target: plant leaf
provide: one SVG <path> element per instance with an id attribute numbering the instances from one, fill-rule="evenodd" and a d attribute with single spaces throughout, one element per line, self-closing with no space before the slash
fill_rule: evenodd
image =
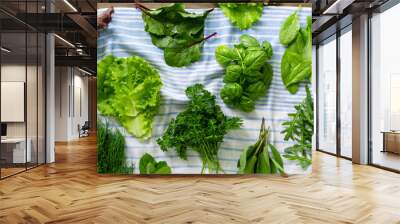
<path id="1" fill-rule="evenodd" d="M 221 45 L 216 48 L 215 53 L 216 59 L 218 63 L 224 67 L 228 66 L 230 63 L 236 60 L 240 60 L 240 58 L 238 54 L 235 50 L 230 48 L 225 45 Z"/>
<path id="2" fill-rule="evenodd" d="M 279 33 L 280 43 L 284 45 L 288 45 L 293 41 L 294 41 L 300 29 L 300 25 L 297 10 L 290 15 L 288 16 L 282 25 Z"/>
<path id="3" fill-rule="evenodd" d="M 147 172 L 149 168 L 148 169 L 149 164 L 153 164 L 155 163 L 155 159 L 150 155 L 151 154 L 145 153 L 141 158 L 139 162 L 139 170 L 141 174 L 145 174 L 149 173 Z"/>
<path id="4" fill-rule="evenodd" d="M 164 58 L 167 64 L 171 66 L 177 67 L 181 67 L 186 66 L 194 62 L 199 60 L 201 56 L 201 49 L 200 51 L 201 46 L 199 43 L 188 48 L 165 48 L 164 51 Z"/>
<path id="5" fill-rule="evenodd" d="M 250 28 L 251 26 L 261 18 L 263 10 L 263 4 L 261 3 L 219 3 L 219 5 L 226 17 L 228 17 L 231 22 L 241 30 Z"/>

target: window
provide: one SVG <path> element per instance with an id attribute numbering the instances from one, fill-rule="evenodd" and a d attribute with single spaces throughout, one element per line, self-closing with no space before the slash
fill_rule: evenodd
<path id="1" fill-rule="evenodd" d="M 317 92 L 318 102 L 318 149 L 324 151 L 332 153 L 336 153 L 336 75 L 336 40 L 334 36 L 324 43 L 319 45 L 318 52 L 318 57 L 317 61 L 318 65 L 318 94 Z"/>
<path id="2" fill-rule="evenodd" d="M 398 52 L 400 52 L 400 45 L 397 43 L 400 38 L 400 33 L 393 27 L 398 27 L 398 21 L 400 21 L 400 5 L 397 5 L 379 14 L 374 14 L 371 20 L 371 77 L 370 82 L 371 90 L 370 105 L 371 103 L 370 119 L 371 123 L 370 128 L 370 136 L 372 143 L 372 147 L 370 153 L 370 159 L 372 164 L 400 171 L 400 102 L 398 97 L 400 94 L 400 72 Z"/>
<path id="3" fill-rule="evenodd" d="M 352 37 L 351 26 L 342 31 L 340 38 L 340 155 L 345 157 L 352 158 Z"/>

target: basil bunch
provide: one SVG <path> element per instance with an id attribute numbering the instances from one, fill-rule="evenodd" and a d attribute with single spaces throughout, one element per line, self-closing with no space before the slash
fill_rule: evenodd
<path id="1" fill-rule="evenodd" d="M 220 95 L 225 104 L 243 111 L 248 112 L 253 111 L 255 107 L 255 101 L 265 94 L 271 83 L 273 75 L 272 66 L 267 61 L 273 56 L 273 50 L 271 44 L 267 41 L 265 41 L 260 44 L 255 38 L 243 33 L 240 38 L 240 43 L 234 46 L 234 48 L 230 48 L 225 45 L 221 45 L 217 47 L 215 52 L 216 58 L 219 64 L 226 68 L 224 79 L 225 86 L 220 90 Z"/>
<path id="2" fill-rule="evenodd" d="M 280 42 L 287 47 L 281 61 L 281 75 L 284 85 L 291 94 L 295 94 L 298 90 L 300 83 L 305 82 L 303 81 L 309 82 L 312 74 L 312 57 L 311 59 L 312 48 L 311 17 L 307 17 L 307 28 L 301 28 L 300 26 L 297 11 L 296 11 L 290 15 L 281 26 L 280 35 Z"/>

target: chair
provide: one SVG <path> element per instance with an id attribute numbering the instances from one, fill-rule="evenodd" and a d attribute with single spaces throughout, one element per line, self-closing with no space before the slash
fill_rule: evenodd
<path id="1" fill-rule="evenodd" d="M 85 121 L 85 123 L 80 127 L 79 123 L 78 126 L 79 138 L 84 137 L 90 136 L 89 135 L 90 124 L 89 121 Z"/>

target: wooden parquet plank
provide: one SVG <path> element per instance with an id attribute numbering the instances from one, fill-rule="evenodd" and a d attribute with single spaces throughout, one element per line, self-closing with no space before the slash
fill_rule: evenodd
<path id="1" fill-rule="evenodd" d="M 4 180 L 0 181 L 0 223 L 126 223 L 256 223 L 360 223 L 400 223 L 400 175 L 366 166 L 354 165 L 347 161 L 317 152 L 314 154 L 313 173 L 309 175 L 302 175 L 283 178 L 274 176 L 210 177 L 197 176 L 175 177 L 151 177 L 100 175 L 96 173 L 96 138 L 90 137 L 67 144 L 57 144 L 56 153 L 56 163 L 43 166 Z"/>

